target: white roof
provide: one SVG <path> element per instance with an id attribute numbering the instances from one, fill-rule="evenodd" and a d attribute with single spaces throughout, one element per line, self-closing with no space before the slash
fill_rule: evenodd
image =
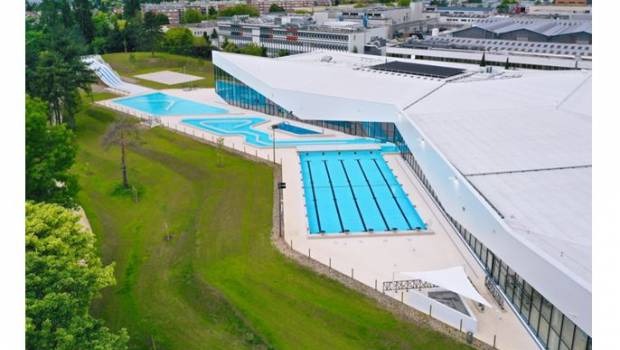
<path id="1" fill-rule="evenodd" d="M 451 291 L 472 300 L 490 307 L 491 306 L 477 291 L 469 280 L 462 266 L 456 266 L 450 268 L 438 270 L 418 272 L 401 272 L 400 274 L 413 279 L 419 279 Z"/>
<path id="2" fill-rule="evenodd" d="M 515 233 L 541 249 L 556 261 L 565 266 L 587 285 L 591 285 L 591 182 L 592 149 L 591 140 L 591 72 L 559 71 L 555 72 L 525 72 L 518 78 L 448 84 L 405 111 L 408 116 L 433 142 L 446 157 L 500 213 Z"/>
<path id="3" fill-rule="evenodd" d="M 355 69 L 365 66 L 384 63 L 385 60 L 377 56 L 369 56 L 353 57 L 332 52 L 315 52 L 305 54 L 288 56 L 275 60 L 266 60 L 257 65 L 255 57 L 247 55 L 230 55 L 226 57 L 228 61 L 240 66 L 252 66 L 251 75 L 258 80 L 268 82 L 272 88 L 344 98 L 389 103 L 403 108 L 412 101 L 423 96 L 443 83 L 439 79 L 409 78 L 380 72 L 371 73 Z M 327 59 L 331 58 L 328 62 L 320 60 Z M 411 85 L 412 80 L 417 82 Z"/>

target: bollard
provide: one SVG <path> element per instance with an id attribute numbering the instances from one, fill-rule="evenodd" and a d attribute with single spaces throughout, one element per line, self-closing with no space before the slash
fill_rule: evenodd
<path id="1" fill-rule="evenodd" d="M 352 267 L 351 272 L 351 278 L 354 279 L 354 270 Z"/>
<path id="2" fill-rule="evenodd" d="M 377 290 L 377 279 L 375 279 L 375 290 Z"/>
<path id="3" fill-rule="evenodd" d="M 331 256 L 329 259 L 329 270 L 331 271 L 332 264 L 331 261 Z"/>
<path id="4" fill-rule="evenodd" d="M 309 247 L 308 252 L 308 257 L 311 258 L 311 251 Z"/>
<path id="5" fill-rule="evenodd" d="M 496 349 L 496 335 L 494 335 L 493 345 L 493 349 Z"/>
<path id="6" fill-rule="evenodd" d="M 432 304 L 430 304 L 429 307 L 429 316 L 432 316 Z"/>
<path id="7" fill-rule="evenodd" d="M 460 322 L 459 331 L 462 332 L 462 325 L 463 321 L 461 318 Z"/>

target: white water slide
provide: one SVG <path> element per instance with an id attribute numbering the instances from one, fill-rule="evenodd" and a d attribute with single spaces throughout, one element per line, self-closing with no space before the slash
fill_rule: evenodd
<path id="1" fill-rule="evenodd" d="M 124 82 L 116 72 L 98 55 L 84 56 L 81 60 L 88 65 L 90 69 L 94 71 L 101 81 L 111 89 L 124 94 L 133 95 L 143 94 L 152 91 L 151 89 L 134 84 Z"/>

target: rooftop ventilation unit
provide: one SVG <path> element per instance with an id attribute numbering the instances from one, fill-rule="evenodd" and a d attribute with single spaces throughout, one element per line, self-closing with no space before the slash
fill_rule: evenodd
<path id="1" fill-rule="evenodd" d="M 330 62 L 334 59 L 333 58 L 332 56 L 323 56 L 320 61 L 323 62 L 329 63 Z"/>

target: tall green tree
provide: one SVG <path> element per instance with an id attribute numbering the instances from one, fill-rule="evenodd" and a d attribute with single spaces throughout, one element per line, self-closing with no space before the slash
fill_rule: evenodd
<path id="1" fill-rule="evenodd" d="M 40 98 L 48 104 L 50 123 L 55 124 L 68 123 L 72 128 L 75 124 L 74 117 L 78 110 L 81 102 L 79 91 L 80 89 L 90 93 L 91 89 L 91 84 L 96 82 L 95 76 L 78 57 L 68 59 L 63 57 L 62 53 L 55 51 L 42 51 L 38 58 L 36 65 L 27 80 L 27 92 L 33 96 Z"/>
<path id="2" fill-rule="evenodd" d="M 70 174 L 69 170 L 73 165 L 76 153 L 76 147 L 73 133 L 64 125 L 52 125 L 48 123 L 48 109 L 46 103 L 27 96 L 26 103 L 26 198 L 30 200 L 60 204 L 64 206 L 71 207 L 75 205 L 75 197 L 78 191 L 77 181 L 74 175 Z"/>
<path id="3" fill-rule="evenodd" d="M 184 55 L 188 55 L 192 52 L 193 44 L 193 35 L 189 29 L 185 28 L 170 28 L 165 34 L 163 45 L 165 50 L 171 53 Z"/>
<path id="4" fill-rule="evenodd" d="M 208 13 L 207 13 L 210 18 L 216 18 L 218 13 L 218 12 L 213 6 L 209 6 L 208 11 Z"/>
<path id="5" fill-rule="evenodd" d="M 101 320 L 93 318 L 89 313 L 89 308 L 93 299 L 98 296 L 102 288 L 115 284 L 112 265 L 104 266 L 97 253 L 94 234 L 84 229 L 79 222 L 79 216 L 71 211 L 54 204 L 26 202 L 26 349 L 38 350 L 67 349 L 82 349 L 121 350 L 127 348 L 128 336 L 124 329 L 117 334 L 110 331 Z"/>
<path id="6" fill-rule="evenodd" d="M 89 45 L 95 37 L 95 27 L 93 21 L 93 16 L 91 4 L 90 0 L 74 0 L 74 5 L 75 19 L 79 28 L 84 38 Z"/>
<path id="7" fill-rule="evenodd" d="M 269 13 L 272 13 L 285 12 L 285 9 L 277 4 L 273 3 L 269 8 Z"/>
<path id="8" fill-rule="evenodd" d="M 161 19 L 157 17 L 157 15 L 150 11 L 144 14 L 142 30 L 142 43 L 145 48 L 149 51 L 151 51 L 151 55 L 154 56 L 155 49 L 159 46 L 160 42 L 163 40 L 164 34 L 159 23 Z"/>
<path id="9" fill-rule="evenodd" d="M 114 145 L 119 146 L 121 151 L 121 166 L 122 184 L 125 189 L 129 189 L 129 184 L 127 172 L 127 155 L 126 157 L 127 148 L 135 146 L 139 146 L 142 142 L 140 134 L 141 132 L 141 128 L 137 120 L 129 117 L 123 117 L 109 127 L 102 140 L 102 144 L 106 149 Z"/>
<path id="10" fill-rule="evenodd" d="M 187 9 L 183 14 L 183 15 L 180 22 L 189 24 L 193 23 L 200 23 L 203 19 L 201 12 L 195 9 Z"/>
<path id="11" fill-rule="evenodd" d="M 124 0 L 123 3 L 123 14 L 125 19 L 127 19 L 135 17 L 140 11 L 140 0 Z"/>

